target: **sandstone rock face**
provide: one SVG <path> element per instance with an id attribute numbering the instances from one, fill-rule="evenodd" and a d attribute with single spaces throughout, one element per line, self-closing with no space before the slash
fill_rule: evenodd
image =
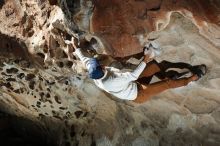
<path id="1" fill-rule="evenodd" d="M 124 1 L 114 0 L 78 0 L 74 1 L 58 0 L 35 0 L 31 1 L 25 0 L 0 0 L 0 111 L 0 134 L 3 145 L 30 145 L 34 143 L 38 145 L 52 145 L 63 146 L 76 145 L 85 146 L 89 145 L 112 146 L 116 145 L 125 146 L 145 146 L 196 145 L 220 145 L 220 57 L 220 45 L 219 41 L 220 35 L 220 2 L 216 0 L 194 0 L 190 1 L 172 0 L 128 0 Z M 84 49 L 86 49 L 86 43 L 93 38 L 97 39 L 101 48 L 96 56 L 106 65 L 114 65 L 122 69 L 133 67 L 126 61 L 135 63 L 134 55 L 141 52 L 144 45 L 149 42 L 153 41 L 162 48 L 162 55 L 155 59 L 159 61 L 166 60 L 176 62 L 183 61 L 194 65 L 204 63 L 208 68 L 208 73 L 200 80 L 192 83 L 185 87 L 169 90 L 154 97 L 149 101 L 140 105 L 136 104 L 131 101 L 122 101 L 102 91 L 95 86 L 92 80 L 88 78 L 85 68 L 73 53 L 74 50 L 69 43 L 72 36 L 79 39 Z"/>
<path id="2" fill-rule="evenodd" d="M 187 1 L 175 0 L 128 0 L 124 1 L 112 0 L 108 0 L 104 1 L 100 0 L 94 0 L 95 9 L 93 14 L 92 19 L 91 31 L 105 41 L 106 47 L 108 54 L 112 54 L 114 56 L 118 56 L 122 57 L 132 55 L 141 52 L 144 45 L 147 41 L 151 40 L 151 38 L 148 38 L 148 34 L 153 31 L 159 31 L 164 29 L 169 22 L 171 12 L 178 12 L 188 19 L 190 19 L 199 29 L 205 37 L 213 41 L 219 45 L 217 38 L 213 36 L 213 32 L 208 32 L 207 29 L 210 29 L 209 23 L 214 24 L 219 26 L 219 13 L 220 9 L 219 8 L 220 4 L 218 0 L 211 1 L 211 0 L 202 1 L 198 0 Z M 216 26 L 212 26 L 211 29 L 217 29 Z"/>

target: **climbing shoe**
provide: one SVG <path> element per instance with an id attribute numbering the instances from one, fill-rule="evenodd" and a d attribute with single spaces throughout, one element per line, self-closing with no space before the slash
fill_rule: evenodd
<path id="1" fill-rule="evenodd" d="M 197 65 L 193 66 L 190 70 L 192 73 L 197 75 L 198 76 L 198 80 L 199 79 L 207 73 L 207 68 L 205 64 L 201 64 L 203 65 Z"/>
<path id="2" fill-rule="evenodd" d="M 170 79 L 175 80 L 179 79 L 180 78 L 188 76 L 190 72 L 188 71 L 182 72 L 180 73 L 176 71 L 172 70 L 165 72 L 165 76 Z"/>

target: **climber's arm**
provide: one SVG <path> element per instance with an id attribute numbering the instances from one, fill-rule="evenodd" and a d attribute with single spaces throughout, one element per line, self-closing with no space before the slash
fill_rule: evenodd
<path id="1" fill-rule="evenodd" d="M 84 55 L 81 50 L 81 48 L 76 48 L 75 51 L 75 53 L 80 60 L 81 61 L 85 64 L 89 61 L 90 58 L 85 56 Z"/>
<path id="2" fill-rule="evenodd" d="M 123 73 L 126 77 L 128 81 L 133 81 L 137 80 L 146 67 L 146 64 L 152 60 L 153 58 L 152 59 L 149 55 L 145 55 L 143 61 L 138 65 L 136 69 L 130 72 Z"/>
<path id="3" fill-rule="evenodd" d="M 72 41 L 69 41 L 73 48 L 73 50 L 75 50 L 73 53 L 73 55 L 76 55 L 85 66 L 88 70 L 89 67 L 89 63 L 88 63 L 91 58 L 87 57 L 83 54 L 82 50 L 78 44 L 77 42 L 78 42 L 73 36 L 71 40 Z"/>
<path id="4" fill-rule="evenodd" d="M 142 73 L 146 66 L 146 63 L 142 61 L 137 67 L 136 69 L 130 72 L 127 72 L 123 73 L 123 77 L 124 75 L 126 77 L 128 82 L 137 80 L 139 77 L 141 73 Z"/>
<path id="5" fill-rule="evenodd" d="M 89 61 L 91 58 L 84 56 L 84 55 L 81 50 L 81 48 L 76 48 L 74 53 L 77 55 L 80 60 L 81 62 L 82 60 L 82 62 L 86 67 L 88 70 L 89 66 Z"/>

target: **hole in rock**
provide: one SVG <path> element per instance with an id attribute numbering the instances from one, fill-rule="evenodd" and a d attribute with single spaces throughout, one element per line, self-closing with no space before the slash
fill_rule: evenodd
<path id="1" fill-rule="evenodd" d="M 51 13 L 50 9 L 47 13 L 47 17 L 48 19 L 51 15 Z"/>
<path id="2" fill-rule="evenodd" d="M 64 63 L 62 62 L 57 62 L 57 65 L 61 68 L 65 67 L 64 66 Z"/>
<path id="3" fill-rule="evenodd" d="M 0 33 L 0 50 L 1 54 L 0 55 L 5 57 L 6 55 L 8 58 L 13 57 L 20 58 L 18 57 L 25 58 L 26 58 L 28 53 L 27 49 L 28 50 L 25 46 L 26 45 L 15 38 L 14 37 L 10 37 L 6 35 Z"/>
<path id="4" fill-rule="evenodd" d="M 60 46 L 59 42 L 56 40 L 55 43 L 56 47 L 59 48 Z"/>
<path id="5" fill-rule="evenodd" d="M 53 81 L 49 81 L 51 82 L 47 81 L 47 84 L 49 85 L 53 85 L 57 82 Z M 51 89 L 51 86 L 50 87 Z"/>
<path id="6" fill-rule="evenodd" d="M 35 82 L 36 81 L 30 81 L 29 86 L 30 89 L 34 90 Z"/>
<path id="7" fill-rule="evenodd" d="M 55 95 L 54 97 L 56 102 L 59 104 L 61 104 L 61 100 L 59 96 Z"/>
<path id="8" fill-rule="evenodd" d="M 37 101 L 37 105 L 41 105 L 41 102 Z"/>
<path id="9" fill-rule="evenodd" d="M 65 34 L 65 39 L 71 41 L 72 36 L 70 34 L 66 33 Z"/>
<path id="10" fill-rule="evenodd" d="M 39 94 L 42 99 L 44 95 L 44 94 L 45 93 L 41 92 Z"/>
<path id="11" fill-rule="evenodd" d="M 93 45 L 99 44 L 98 43 L 96 39 L 92 37 L 90 41 L 90 44 Z"/>
<path id="12" fill-rule="evenodd" d="M 67 81 L 65 81 L 65 84 L 68 85 L 70 83 Z"/>
<path id="13" fill-rule="evenodd" d="M 11 76 L 13 75 L 8 75 L 4 72 L 0 73 L 5 76 Z"/>
<path id="14" fill-rule="evenodd" d="M 63 57 L 61 58 L 68 58 L 68 56 L 66 52 L 64 50 L 63 53 Z"/>
<path id="15" fill-rule="evenodd" d="M 74 113 L 77 119 L 78 119 L 83 112 L 81 111 L 77 111 Z"/>
<path id="16" fill-rule="evenodd" d="M 29 61 L 25 60 L 21 60 L 19 63 L 19 64 L 23 69 L 24 70 L 26 69 L 24 68 L 28 68 L 31 67 L 31 63 Z"/>
<path id="17" fill-rule="evenodd" d="M 11 81 L 16 82 L 16 79 L 12 78 L 7 78 L 6 81 L 10 82 Z"/>
<path id="18" fill-rule="evenodd" d="M 19 72 L 18 71 L 18 69 L 14 68 L 9 68 L 11 69 L 6 69 L 6 72 L 10 74 L 15 73 Z"/>
<path id="19" fill-rule="evenodd" d="M 20 94 L 20 90 L 19 89 L 15 89 L 17 90 L 14 90 L 14 92 Z"/>
<path id="20" fill-rule="evenodd" d="M 72 61 L 67 61 L 66 64 L 67 67 L 70 68 L 72 67 L 73 63 Z"/>
<path id="21" fill-rule="evenodd" d="M 59 109 L 64 110 L 68 108 L 65 107 L 59 107 Z"/>
<path id="22" fill-rule="evenodd" d="M 51 58 L 52 58 L 56 55 L 55 54 L 54 50 L 50 49 L 49 48 L 49 53 Z"/>
<path id="23" fill-rule="evenodd" d="M 49 93 L 47 93 L 46 96 L 48 98 L 50 98 L 51 97 Z"/>
<path id="24" fill-rule="evenodd" d="M 49 0 L 50 5 L 57 5 L 58 4 L 57 0 Z"/>
<path id="25" fill-rule="evenodd" d="M 26 75 L 24 73 L 21 73 L 16 76 L 21 79 Z"/>
<path id="26" fill-rule="evenodd" d="M 24 78 L 27 80 L 31 80 L 36 77 L 35 76 L 34 74 L 33 74 L 26 74 L 28 75 Z"/>
<path id="27" fill-rule="evenodd" d="M 45 55 L 42 53 L 37 53 L 37 57 L 38 56 L 43 59 L 45 58 Z"/>
<path id="28" fill-rule="evenodd" d="M 85 112 L 83 116 L 84 117 L 86 117 L 88 114 L 88 112 Z"/>
<path id="29" fill-rule="evenodd" d="M 52 92 L 51 91 L 48 87 L 47 90 L 48 92 Z"/>
<path id="30" fill-rule="evenodd" d="M 3 83 L 3 87 L 4 86 L 7 88 L 11 88 L 11 85 L 8 81 L 7 83 Z"/>
<path id="31" fill-rule="evenodd" d="M 28 37 L 32 37 L 34 34 L 35 33 L 34 30 L 32 30 L 28 32 Z"/>
<path id="32" fill-rule="evenodd" d="M 161 4 L 159 4 L 159 5 L 154 7 L 148 10 L 153 11 L 159 11 L 161 7 Z"/>
<path id="33" fill-rule="evenodd" d="M 56 28 L 54 28 L 50 31 L 56 35 L 60 35 L 60 31 Z"/>
<path id="34" fill-rule="evenodd" d="M 75 1 L 71 1 L 70 0 L 66 1 L 68 9 L 69 9 L 69 11 L 73 14 L 77 13 L 80 9 L 80 1 L 79 0 Z"/>
<path id="35" fill-rule="evenodd" d="M 49 23 L 46 25 L 47 29 L 50 25 L 50 23 Z"/>
<path id="36" fill-rule="evenodd" d="M 75 60 L 77 60 L 76 56 L 73 55 L 72 59 Z"/>
<path id="37" fill-rule="evenodd" d="M 43 47 L 43 52 L 46 53 L 48 53 L 48 46 L 46 44 L 44 48 Z"/>

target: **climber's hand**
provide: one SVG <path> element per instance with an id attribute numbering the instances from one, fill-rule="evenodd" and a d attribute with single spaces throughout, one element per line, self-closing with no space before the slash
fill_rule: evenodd
<path id="1" fill-rule="evenodd" d="M 149 54 L 145 54 L 147 55 L 144 55 L 144 57 L 143 61 L 146 63 L 147 63 L 153 60 L 153 58 L 151 58 Z"/>
<path id="2" fill-rule="evenodd" d="M 75 37 L 72 37 L 71 40 L 73 48 L 76 49 L 80 47 L 78 41 Z"/>
<path id="3" fill-rule="evenodd" d="M 144 60 L 143 61 L 147 63 L 153 60 L 154 57 L 152 49 L 145 47 L 143 48 L 144 54 Z"/>

